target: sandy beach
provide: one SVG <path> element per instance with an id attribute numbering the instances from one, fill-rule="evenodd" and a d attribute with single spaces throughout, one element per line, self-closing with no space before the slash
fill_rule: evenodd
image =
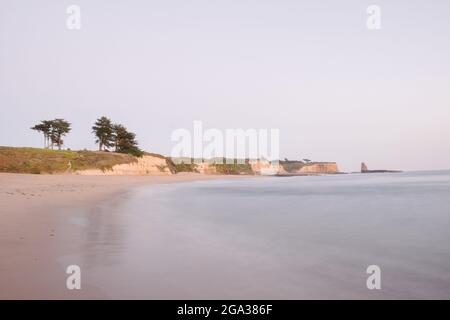
<path id="1" fill-rule="evenodd" d="M 99 298 L 103 296 L 93 288 L 86 287 L 79 291 L 68 291 L 65 286 L 65 267 L 56 261 L 61 255 L 66 255 L 76 248 L 76 241 L 80 231 L 70 220 L 74 209 L 81 207 L 89 207 L 108 199 L 119 193 L 125 192 L 131 188 L 147 184 L 173 183 L 212 179 L 227 178 L 223 176 L 205 175 L 189 173 L 163 176 L 94 176 L 6 174 L 0 173 L 0 299 L 16 299 L 91 298 Z"/>

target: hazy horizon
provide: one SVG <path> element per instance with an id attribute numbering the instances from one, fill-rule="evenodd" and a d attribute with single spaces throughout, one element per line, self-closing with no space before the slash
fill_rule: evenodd
<path id="1" fill-rule="evenodd" d="M 357 171 L 362 161 L 373 169 L 421 170 L 450 169 L 450 32 L 450 1 L 359 1 L 355 0 L 331 1 L 128 1 L 124 2 L 98 1 L 41 1 L 3 0 L 0 15 L 0 145 L 42 147 L 43 137 L 29 128 L 41 120 L 62 117 L 72 123 L 72 131 L 65 139 L 65 149 L 97 149 L 90 129 L 97 118 L 104 115 L 136 132 L 141 147 L 147 151 L 169 155 L 172 145 L 171 132 L 179 128 L 192 129 L 193 121 L 200 119 L 207 128 L 275 128 L 280 130 L 280 157 L 292 159 L 308 158 L 317 161 L 336 161 L 342 171 Z M 381 8 L 381 30 L 368 30 L 366 8 L 373 3 Z M 81 30 L 68 30 L 66 7 L 77 4 L 81 9 Z"/>

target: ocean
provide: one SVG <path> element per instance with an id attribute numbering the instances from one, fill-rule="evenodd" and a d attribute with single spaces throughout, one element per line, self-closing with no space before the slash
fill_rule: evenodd
<path id="1" fill-rule="evenodd" d="M 257 177 L 152 185 L 136 188 L 96 207 L 78 214 L 78 223 L 84 230 L 79 252 L 66 256 L 63 261 L 81 265 L 84 285 L 95 287 L 108 297 L 114 298 L 163 299 L 389 299 L 450 299 L 450 171 L 371 174 L 355 174 L 291 177 Z M 368 289 L 366 282 L 369 276 L 366 269 L 372 265 L 378 265 L 380 289 Z"/>

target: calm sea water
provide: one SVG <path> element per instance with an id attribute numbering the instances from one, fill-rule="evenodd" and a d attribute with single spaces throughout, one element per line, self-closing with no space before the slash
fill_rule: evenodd
<path id="1" fill-rule="evenodd" d="M 136 189 L 112 201 L 80 215 L 80 226 L 85 230 L 80 251 L 66 258 L 72 262 L 77 261 L 82 266 L 84 283 L 99 289 L 107 296 L 117 298 L 235 298 L 263 299 L 368 298 L 450 298 L 450 171 L 389 174 L 361 174 L 281 178 L 269 177 L 229 180 L 220 180 L 149 186 Z M 366 267 L 377 264 L 381 269 L 381 290 L 368 290 L 366 286 Z"/>

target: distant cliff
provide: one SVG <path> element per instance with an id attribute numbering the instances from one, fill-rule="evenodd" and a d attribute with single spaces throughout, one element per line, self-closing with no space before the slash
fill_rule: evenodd
<path id="1" fill-rule="evenodd" d="M 302 161 L 292 161 L 286 160 L 288 161 L 280 161 L 279 164 L 280 165 L 279 174 L 284 175 L 290 175 L 294 174 L 298 175 L 319 174 L 331 174 L 340 173 L 336 162 L 310 162 L 306 163 Z"/>
<path id="2" fill-rule="evenodd" d="M 228 160 L 220 158 L 215 159 L 203 160 L 197 159 L 197 162 L 193 159 L 186 159 L 172 158 L 171 161 L 176 172 L 196 172 L 201 174 L 236 175 L 252 175 L 257 174 L 253 169 L 252 165 L 250 160 L 238 161 L 235 159 Z M 230 161 L 233 163 L 226 163 Z"/>
<path id="3" fill-rule="evenodd" d="M 237 175 L 302 175 L 325 174 L 330 174 L 339 173 L 338 165 L 334 162 L 311 162 L 307 163 L 300 161 L 277 161 L 272 162 L 263 159 L 253 160 L 246 160 L 241 163 L 237 163 L 235 159 L 233 163 L 229 164 L 222 159 L 220 159 L 220 164 L 217 163 L 218 159 L 208 160 L 203 161 L 203 162 L 187 164 L 176 159 L 172 159 L 176 164 L 177 171 L 197 172 L 203 174 L 214 174 Z"/>

